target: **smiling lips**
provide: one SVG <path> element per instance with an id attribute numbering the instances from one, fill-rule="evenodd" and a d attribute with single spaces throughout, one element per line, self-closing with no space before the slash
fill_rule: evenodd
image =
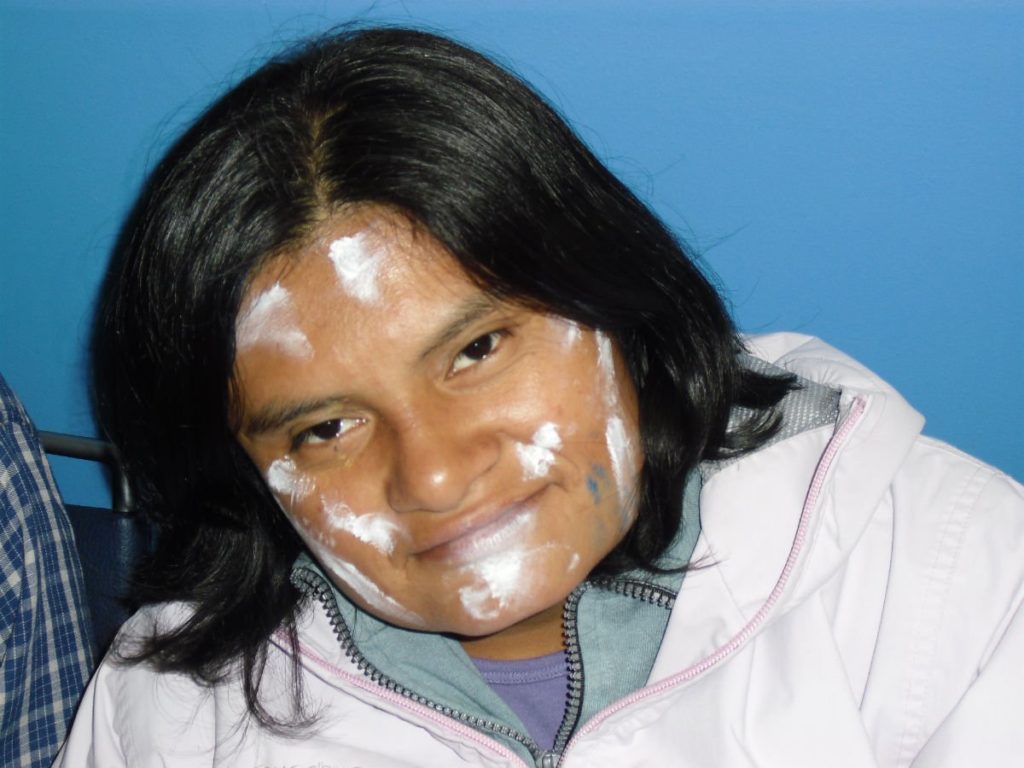
<path id="1" fill-rule="evenodd" d="M 440 536 L 440 541 L 425 548 L 416 553 L 417 558 L 452 563 L 469 563 L 483 559 L 505 550 L 513 543 L 519 540 L 536 516 L 537 507 L 534 501 L 535 494 L 521 501 L 497 508 L 496 514 L 489 514 L 473 519 L 461 521 Z"/>

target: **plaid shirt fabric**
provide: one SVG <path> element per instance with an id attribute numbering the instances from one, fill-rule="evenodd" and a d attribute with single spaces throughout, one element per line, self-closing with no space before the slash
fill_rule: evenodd
<path id="1" fill-rule="evenodd" d="M 71 527 L 32 422 L 0 375 L 0 766 L 49 767 L 66 733 L 71 718 L 92 669 L 91 635 L 84 585 Z"/>

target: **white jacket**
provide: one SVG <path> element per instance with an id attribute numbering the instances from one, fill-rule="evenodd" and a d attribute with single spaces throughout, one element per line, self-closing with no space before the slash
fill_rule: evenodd
<path id="1" fill-rule="evenodd" d="M 1024 490 L 1012 479 L 940 442 L 919 435 L 923 420 L 883 381 L 820 341 L 792 334 L 750 339 L 756 356 L 842 391 L 839 423 L 797 434 L 720 468 L 705 484 L 700 495 L 701 532 L 694 555 L 716 564 L 686 575 L 647 686 L 608 707 L 579 728 L 558 765 L 573 768 L 644 766 L 918 768 L 1021 765 L 1024 753 Z M 525 766 L 522 758 L 483 733 L 381 687 L 360 673 L 343 654 L 326 616 L 314 606 L 304 616 L 300 631 L 306 696 L 322 719 L 299 739 L 278 736 L 244 720 L 244 703 L 237 684 L 201 688 L 185 677 L 155 674 L 147 667 L 103 663 L 89 685 L 57 767 L 258 766 L 262 768 L 451 768 L 458 765 Z M 280 645 L 273 646 L 264 683 L 271 704 L 287 701 L 288 658 Z M 174 622 L 180 606 L 142 612 L 133 623 Z"/>

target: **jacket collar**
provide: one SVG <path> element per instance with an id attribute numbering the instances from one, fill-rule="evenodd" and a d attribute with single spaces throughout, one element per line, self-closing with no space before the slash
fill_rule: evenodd
<path id="1" fill-rule="evenodd" d="M 707 477 L 700 499 L 701 533 L 693 559 L 708 566 L 691 571 L 684 583 L 662 649 L 651 675 L 652 682 L 716 663 L 818 590 L 845 564 L 921 429 L 924 421 L 891 387 L 862 366 L 819 340 L 789 333 L 749 339 L 749 346 L 756 357 L 836 394 L 835 419 L 796 433 L 721 467 Z"/>

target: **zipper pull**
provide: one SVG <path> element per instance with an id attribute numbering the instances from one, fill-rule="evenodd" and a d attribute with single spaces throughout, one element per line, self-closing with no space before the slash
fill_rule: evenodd
<path id="1" fill-rule="evenodd" d="M 540 756 L 537 762 L 538 768 L 556 768 L 559 761 L 560 755 L 559 753 L 552 751 L 547 751 Z"/>

